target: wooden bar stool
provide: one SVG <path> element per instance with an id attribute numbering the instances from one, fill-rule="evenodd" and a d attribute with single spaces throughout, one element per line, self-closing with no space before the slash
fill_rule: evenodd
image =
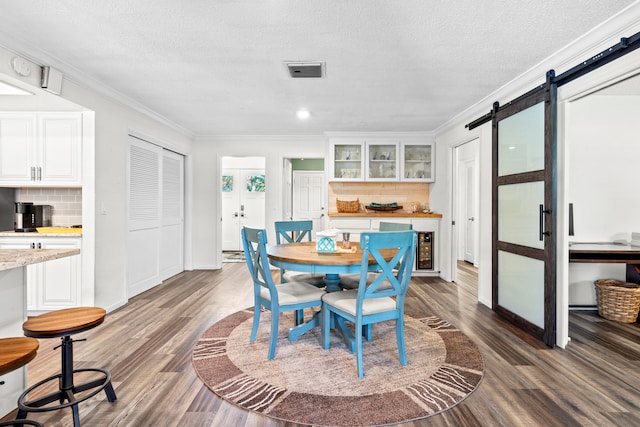
<path id="1" fill-rule="evenodd" d="M 61 373 L 47 378 L 28 388 L 20 397 L 18 401 L 18 418 L 25 418 L 28 412 L 43 412 L 72 407 L 74 427 L 80 427 L 78 404 L 104 390 L 109 402 L 114 402 L 117 398 L 111 382 L 111 374 L 102 368 L 73 369 L 73 341 L 70 336 L 93 328 L 103 323 L 106 313 L 104 309 L 95 307 L 79 307 L 50 312 L 28 319 L 23 325 L 24 334 L 29 337 L 38 338 L 50 338 L 61 337 L 61 358 L 62 362 Z M 32 400 L 27 400 L 30 393 L 51 381 L 58 381 L 58 391 L 49 394 Z M 74 374 L 82 372 L 95 372 L 100 374 L 99 378 L 78 385 L 74 384 Z M 55 405 L 49 405 L 53 402 L 59 402 Z"/>
<path id="2" fill-rule="evenodd" d="M 25 365 L 35 357 L 40 344 L 35 338 L 19 337 L 14 338 L 4 338 L 0 339 L 0 377 Z M 42 424 L 34 421 L 21 419 L 16 419 L 10 421 L 0 422 L 0 426 L 28 425 L 38 427 L 43 427 Z"/>

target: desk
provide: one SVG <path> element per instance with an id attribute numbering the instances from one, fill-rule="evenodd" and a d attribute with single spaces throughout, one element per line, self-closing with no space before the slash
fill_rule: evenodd
<path id="1" fill-rule="evenodd" d="M 289 270 L 305 272 L 315 274 L 325 274 L 326 292 L 340 291 L 340 274 L 356 274 L 360 272 L 362 257 L 362 250 L 358 247 L 352 252 L 317 253 L 315 242 L 298 242 L 267 247 L 267 255 L 272 265 Z M 391 260 L 396 252 L 395 248 L 381 251 L 386 260 Z M 371 256 L 369 262 L 369 271 L 375 271 L 380 267 Z"/>
<path id="2" fill-rule="evenodd" d="M 598 244 L 590 243 L 573 243 L 569 249 L 569 262 L 578 263 L 622 263 L 627 264 L 626 279 L 627 282 L 640 283 L 640 277 L 637 268 L 634 266 L 640 264 L 640 247 L 607 243 Z"/>

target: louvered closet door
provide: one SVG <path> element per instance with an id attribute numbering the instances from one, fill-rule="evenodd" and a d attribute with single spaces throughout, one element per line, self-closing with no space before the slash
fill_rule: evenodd
<path id="1" fill-rule="evenodd" d="M 160 257 L 160 270 L 161 280 L 165 280 L 183 271 L 184 267 L 183 255 L 184 251 L 184 156 L 164 149 L 162 156 L 162 211 Z"/>
<path id="2" fill-rule="evenodd" d="M 127 294 L 129 298 L 147 290 L 160 283 L 160 260 L 159 251 L 161 237 L 160 233 L 161 219 L 161 190 L 162 148 L 129 135 L 128 178 L 128 221 L 127 244 Z"/>

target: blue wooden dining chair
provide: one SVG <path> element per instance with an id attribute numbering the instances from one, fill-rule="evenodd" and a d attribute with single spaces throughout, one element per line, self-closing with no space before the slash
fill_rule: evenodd
<path id="1" fill-rule="evenodd" d="M 401 231 L 412 230 L 412 224 L 406 223 L 382 222 L 382 220 L 379 224 L 379 231 Z M 347 275 L 340 275 L 340 286 L 344 289 L 356 289 L 358 286 L 360 278 L 360 274 L 351 274 Z M 367 283 L 371 284 L 379 275 L 375 272 L 367 272 Z"/>
<path id="2" fill-rule="evenodd" d="M 305 240 L 312 241 L 312 236 L 313 224 L 312 220 L 297 220 L 293 221 L 275 221 L 276 244 L 301 242 Z M 281 267 L 280 272 L 281 283 L 285 283 L 291 281 L 299 281 L 308 283 L 318 287 L 325 287 L 324 274 L 315 274 L 292 271 L 286 271 Z"/>
<path id="3" fill-rule="evenodd" d="M 330 326 L 343 319 L 356 325 L 354 331 L 362 331 L 364 327 L 380 322 L 395 319 L 396 337 L 400 361 L 403 366 L 407 364 L 404 333 L 404 307 L 405 297 L 410 281 L 415 254 L 417 236 L 414 231 L 394 231 L 390 232 L 373 232 L 361 234 L 362 261 L 359 287 L 355 289 L 325 294 L 322 299 L 322 342 L 324 350 L 330 347 Z M 363 334 L 357 332 L 354 338 L 358 374 L 361 379 L 364 375 L 363 358 Z M 369 264 L 369 256 L 373 256 L 380 267 L 379 275 L 370 285 L 366 281 Z M 379 250 L 397 248 L 399 249 L 391 261 L 385 261 Z M 388 281 L 391 286 L 380 286 Z M 397 276 L 393 271 L 399 266 Z"/>
<path id="4" fill-rule="evenodd" d="M 315 313 L 310 320 L 304 323 L 304 308 L 321 307 L 321 299 L 325 291 L 307 283 L 301 282 L 292 282 L 276 285 L 272 276 L 266 249 L 267 233 L 265 229 L 255 229 L 244 227 L 242 231 L 242 238 L 246 262 L 252 278 L 254 287 L 254 318 L 250 342 L 255 342 L 260 319 L 261 307 L 268 309 L 272 314 L 268 359 L 274 359 L 278 334 L 280 313 L 294 310 L 295 326 L 289 330 L 289 341 L 296 341 L 300 335 L 314 327 L 319 325 L 319 311 Z"/>

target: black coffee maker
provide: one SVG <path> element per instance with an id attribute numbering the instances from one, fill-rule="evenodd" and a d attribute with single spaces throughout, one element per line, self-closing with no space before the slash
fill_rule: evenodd
<path id="1" fill-rule="evenodd" d="M 51 226 L 51 206 L 47 205 L 35 205 L 31 202 L 15 202 L 15 223 L 14 232 L 36 232 L 38 227 L 44 227 Z"/>

